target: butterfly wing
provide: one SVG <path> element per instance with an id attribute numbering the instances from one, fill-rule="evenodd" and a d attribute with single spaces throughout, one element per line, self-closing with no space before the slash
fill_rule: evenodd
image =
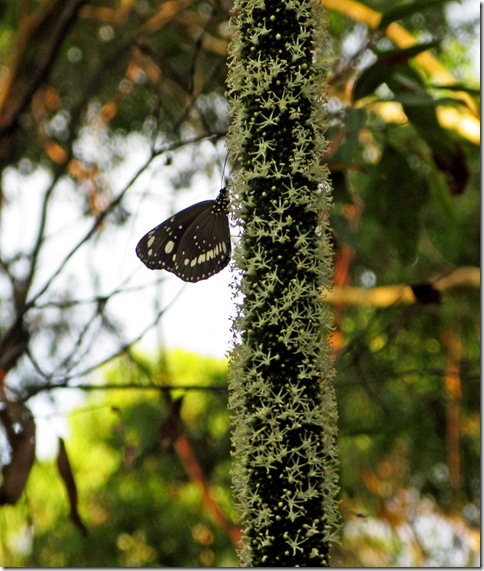
<path id="1" fill-rule="evenodd" d="M 138 243 L 136 249 L 136 253 L 140 260 L 151 270 L 160 270 L 165 269 L 175 273 L 175 266 L 177 265 L 176 254 L 181 241 L 187 229 L 194 221 L 199 216 L 205 211 L 210 212 L 215 200 L 208 200 L 200 202 L 185 209 L 177 213 L 165 221 L 148 232 Z"/>
<path id="2" fill-rule="evenodd" d="M 214 211 L 213 206 L 209 212 L 204 211 L 194 220 L 182 237 L 176 257 L 177 268 L 172 272 L 185 281 L 190 282 L 195 282 L 206 279 L 222 270 L 228 263 L 230 259 L 231 247 L 229 222 L 227 214 L 222 211 Z"/>
<path id="3" fill-rule="evenodd" d="M 222 270 L 229 263 L 231 250 L 230 233 L 227 211 L 228 207 L 228 192 L 223 188 L 216 200 L 209 200 L 198 203 L 176 214 L 146 234 L 137 245 L 136 252 L 141 261 L 151 270 L 162 269 L 168 270 L 187 282 L 195 282 L 206 279 Z"/>

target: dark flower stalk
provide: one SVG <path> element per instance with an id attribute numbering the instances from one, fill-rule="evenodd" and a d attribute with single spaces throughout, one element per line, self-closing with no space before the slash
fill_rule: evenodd
<path id="1" fill-rule="evenodd" d="M 242 166 L 233 179 L 232 196 L 235 216 L 243 231 L 234 256 L 241 278 L 235 285 L 242 300 L 234 324 L 236 344 L 231 357 L 230 405 L 233 414 L 234 488 L 242 518 L 244 537 L 240 551 L 241 566 L 329 566 L 329 543 L 336 538 L 338 523 L 337 484 L 337 415 L 333 385 L 334 370 L 329 348 L 332 315 L 322 301 L 321 289 L 331 286 L 332 262 L 328 223 L 330 188 L 322 156 L 325 147 L 324 70 L 318 61 L 323 44 L 325 31 L 319 0 L 236 0 L 232 25 L 235 33 L 231 48 L 228 94 L 232 117 L 229 141 L 232 158 Z"/>

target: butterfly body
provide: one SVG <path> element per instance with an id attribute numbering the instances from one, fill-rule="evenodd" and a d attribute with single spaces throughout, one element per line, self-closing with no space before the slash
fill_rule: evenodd
<path id="1" fill-rule="evenodd" d="M 231 247 L 228 214 L 229 199 L 227 190 L 223 188 L 216 199 L 203 201 L 193 205 L 175 214 L 146 234 L 139 242 L 136 248 L 136 254 L 149 269 L 156 270 L 164 269 L 173 273 L 186 282 L 195 282 L 206 279 L 222 270 L 230 261 Z"/>

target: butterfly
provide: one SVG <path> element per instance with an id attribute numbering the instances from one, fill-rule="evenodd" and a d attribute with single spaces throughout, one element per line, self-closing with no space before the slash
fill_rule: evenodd
<path id="1" fill-rule="evenodd" d="M 136 253 L 139 258 L 148 268 L 153 270 L 164 269 L 171 272 L 186 282 L 197 282 L 208 278 L 222 270 L 229 263 L 231 251 L 231 245 L 228 214 L 229 198 L 227 188 L 222 188 L 215 200 L 206 200 L 195 204 L 175 214 L 148 232 L 137 244 Z"/>

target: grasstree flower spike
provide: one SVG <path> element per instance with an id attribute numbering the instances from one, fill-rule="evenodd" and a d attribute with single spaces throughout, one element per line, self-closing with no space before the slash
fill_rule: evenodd
<path id="1" fill-rule="evenodd" d="M 318 0 L 236 0 L 229 80 L 229 98 L 231 109 L 230 152 L 242 167 L 234 178 L 232 191 L 235 214 L 244 232 L 234 257 L 242 279 L 236 286 L 243 300 L 234 324 L 236 341 L 231 360 L 230 405 L 233 413 L 234 487 L 243 522 L 244 537 L 240 551 L 240 563 L 244 566 L 327 566 L 330 541 L 335 539 L 337 529 L 336 408 L 333 387 L 333 366 L 329 351 L 330 314 L 321 301 L 321 288 L 330 286 L 332 269 L 328 229 L 329 187 L 321 156 L 324 150 L 323 71 L 317 60 L 325 32 Z"/>

